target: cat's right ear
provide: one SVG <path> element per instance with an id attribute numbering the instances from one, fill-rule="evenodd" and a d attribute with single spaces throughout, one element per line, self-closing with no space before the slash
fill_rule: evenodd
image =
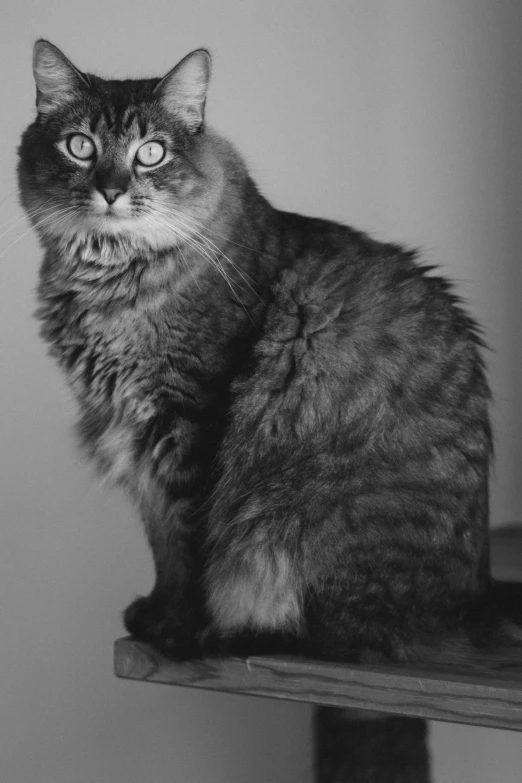
<path id="1" fill-rule="evenodd" d="M 60 106 L 77 98 L 85 88 L 89 86 L 86 77 L 78 71 L 59 49 L 45 39 L 40 39 L 35 43 L 33 55 L 33 70 L 37 91 L 36 105 L 39 114 L 45 116 Z"/>

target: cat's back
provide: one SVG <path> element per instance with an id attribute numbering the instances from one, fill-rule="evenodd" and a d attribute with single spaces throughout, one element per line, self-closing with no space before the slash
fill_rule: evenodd
<path id="1" fill-rule="evenodd" d="M 307 341 L 310 348 L 313 340 L 331 338 L 343 354 L 349 346 L 374 352 L 374 359 L 379 352 L 393 353 L 396 348 L 408 352 L 418 346 L 424 351 L 429 345 L 434 350 L 457 348 L 463 352 L 467 345 L 470 352 L 478 357 L 478 348 L 481 344 L 476 325 L 452 290 L 450 282 L 419 261 L 415 252 L 393 244 L 379 242 L 363 233 L 328 221 L 307 219 L 291 215 L 290 220 L 296 222 L 295 233 L 304 237 L 301 247 L 297 243 L 294 261 L 282 271 L 273 289 L 273 301 L 268 311 L 265 340 L 279 342 L 292 339 Z"/>
<path id="2" fill-rule="evenodd" d="M 255 349 L 252 372 L 238 384 L 238 402 L 244 422 L 280 438 L 281 427 L 299 437 L 349 429 L 357 421 L 357 430 L 395 432 L 399 426 L 409 439 L 416 430 L 420 442 L 435 431 L 448 436 L 465 421 L 482 429 L 487 440 L 487 402 L 489 395 L 481 354 L 481 341 L 474 322 L 464 309 L 447 281 L 419 263 L 414 252 L 375 241 L 364 234 L 324 221 L 298 224 L 298 219 L 292 215 L 301 236 L 308 230 L 312 235 L 280 275 L 272 290 L 273 300 L 268 308 L 264 332 Z M 288 423 L 273 428 L 275 417 Z"/>

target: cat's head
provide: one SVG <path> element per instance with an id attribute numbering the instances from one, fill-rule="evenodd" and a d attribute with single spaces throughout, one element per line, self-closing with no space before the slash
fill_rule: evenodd
<path id="1" fill-rule="evenodd" d="M 143 246 L 158 250 L 173 246 L 186 235 L 191 235 L 210 208 L 212 185 L 207 166 L 203 165 L 204 152 L 204 110 L 210 72 L 210 58 L 207 50 L 197 50 L 188 55 L 162 79 L 109 81 L 81 72 L 52 44 L 41 39 L 35 44 L 33 65 L 37 91 L 37 118 L 24 133 L 20 149 L 19 173 L 22 201 L 42 239 L 57 238 L 63 241 L 87 237 L 120 239 L 138 248 Z"/>

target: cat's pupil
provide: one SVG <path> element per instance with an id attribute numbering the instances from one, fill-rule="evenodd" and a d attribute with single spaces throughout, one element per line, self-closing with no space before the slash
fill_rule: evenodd
<path id="1" fill-rule="evenodd" d="M 158 142 L 153 141 L 145 144 L 138 150 L 137 157 L 138 162 L 150 166 L 159 163 L 163 158 L 165 154 L 165 148 Z"/>
<path id="2" fill-rule="evenodd" d="M 86 136 L 82 134 L 74 134 L 69 139 L 67 144 L 69 151 L 73 156 L 84 160 L 90 158 L 94 153 L 94 142 Z"/>

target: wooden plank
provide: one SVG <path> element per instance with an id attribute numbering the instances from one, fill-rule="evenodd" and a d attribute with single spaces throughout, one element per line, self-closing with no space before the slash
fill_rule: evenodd
<path id="1" fill-rule="evenodd" d="M 458 666 L 412 666 L 398 665 L 356 666 L 280 657 L 251 657 L 247 659 L 209 659 L 179 663 L 164 658 L 147 645 L 129 638 L 122 638 L 115 642 L 115 672 L 118 677 L 165 684 L 365 710 L 414 717 L 471 724 L 522 731 L 522 647 L 493 650 L 468 657 Z M 494 531 L 492 538 L 492 571 L 497 578 L 522 579 L 522 527 L 513 527 Z"/>
<path id="2" fill-rule="evenodd" d="M 501 656 L 504 663 L 500 670 L 488 670 L 482 661 L 482 671 L 411 668 L 400 665 L 374 666 L 351 666 L 280 657 L 252 657 L 246 660 L 234 659 L 217 660 L 209 659 L 179 663 L 166 660 L 147 645 L 128 638 L 117 640 L 115 648 L 115 672 L 117 676 L 137 680 L 342 707 L 357 708 L 407 716 L 472 724 L 522 731 L 522 654 L 520 649 L 515 660 L 507 661 L 505 653 Z"/>

